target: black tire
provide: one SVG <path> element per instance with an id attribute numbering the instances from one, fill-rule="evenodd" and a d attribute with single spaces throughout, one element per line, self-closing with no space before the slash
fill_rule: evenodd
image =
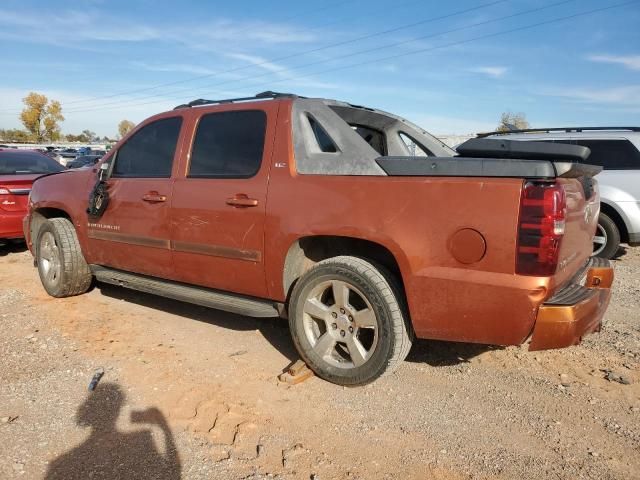
<path id="1" fill-rule="evenodd" d="M 336 384 L 351 386 L 367 384 L 384 374 L 393 371 L 406 357 L 412 345 L 414 334 L 407 315 L 402 292 L 394 276 L 381 266 L 376 266 L 365 260 L 348 256 L 340 256 L 321 261 L 305 273 L 297 282 L 292 292 L 289 311 L 289 324 L 294 344 L 302 358 L 319 377 Z M 338 295 L 348 300 L 341 302 L 337 300 Z M 345 293 L 335 295 L 336 289 Z"/>
<path id="2" fill-rule="evenodd" d="M 93 277 L 81 251 L 76 232 L 72 223 L 67 218 L 53 218 L 45 221 L 39 229 L 36 244 L 36 261 L 40 278 L 43 285 L 48 294 L 54 297 L 67 297 L 82 294 L 89 290 Z"/>
<path id="3" fill-rule="evenodd" d="M 604 246 L 601 244 L 594 243 L 594 256 L 607 259 L 613 258 L 616 254 L 620 245 L 620 232 L 614 221 L 607 215 L 603 213 L 600 213 L 598 221 L 598 228 L 596 232 L 596 237 L 604 238 Z"/>

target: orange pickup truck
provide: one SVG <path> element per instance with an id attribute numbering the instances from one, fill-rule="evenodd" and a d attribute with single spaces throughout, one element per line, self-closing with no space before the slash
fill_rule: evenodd
<path id="1" fill-rule="evenodd" d="M 320 377 L 342 385 L 364 384 L 391 370 L 405 358 L 415 337 L 503 345 L 529 344 L 531 350 L 564 347 L 578 343 L 583 335 L 598 330 L 609 301 L 613 272 L 608 261 L 590 257 L 599 208 L 596 168 L 587 163 L 589 150 L 580 146 L 474 138 L 453 151 L 414 124 L 386 112 L 338 101 L 266 92 L 255 97 L 218 101 L 197 100 L 147 119 L 121 140 L 97 166 L 40 177 L 33 185 L 23 229 L 45 290 L 55 298 L 85 293 L 96 280 L 245 315 L 287 317 L 294 343 L 303 359 Z"/>

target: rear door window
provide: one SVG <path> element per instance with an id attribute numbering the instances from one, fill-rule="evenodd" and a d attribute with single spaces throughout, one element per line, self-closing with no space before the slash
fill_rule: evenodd
<path id="1" fill-rule="evenodd" d="M 264 147 L 267 115 L 263 110 L 248 110 L 246 111 L 234 111 L 206 114 L 202 116 L 199 120 L 193 145 L 188 173 L 188 177 L 195 178 L 249 178 L 255 175 L 260 168 Z"/>
<path id="2" fill-rule="evenodd" d="M 117 150 L 112 177 L 147 178 L 170 178 L 177 143 L 182 122 L 182 117 L 173 117 L 155 121 L 146 125 L 139 130 Z"/>

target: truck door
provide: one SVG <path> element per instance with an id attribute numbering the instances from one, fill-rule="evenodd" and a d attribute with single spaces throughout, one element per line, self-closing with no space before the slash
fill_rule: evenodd
<path id="1" fill-rule="evenodd" d="M 267 190 L 279 102 L 265 102 L 257 106 L 232 105 L 224 107 L 224 111 L 192 111 L 189 123 L 193 124 L 194 136 L 175 182 L 171 211 L 172 229 L 171 237 L 176 279 L 187 283 L 254 296 L 267 296 L 264 260 L 264 231 Z"/>
<path id="2" fill-rule="evenodd" d="M 99 219 L 89 219 L 87 234 L 91 262 L 128 271 L 166 278 L 171 276 L 173 270 L 170 247 L 169 209 L 172 192 L 172 172 L 175 159 L 180 155 L 177 148 L 183 117 L 175 115 L 153 121 L 143 126 L 121 145 L 111 158 L 115 163 L 107 183 L 110 201 L 106 210 Z"/>

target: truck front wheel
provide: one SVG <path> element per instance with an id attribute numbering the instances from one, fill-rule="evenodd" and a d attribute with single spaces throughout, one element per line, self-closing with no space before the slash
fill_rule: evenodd
<path id="1" fill-rule="evenodd" d="M 320 377 L 336 384 L 352 386 L 366 384 L 391 371 L 406 357 L 412 344 L 413 332 L 407 316 L 400 288 L 393 276 L 382 267 L 376 266 L 362 259 L 348 256 L 339 256 L 319 262 L 303 275 L 296 284 L 292 293 L 289 311 L 289 323 L 294 343 L 303 360 Z"/>
<path id="2" fill-rule="evenodd" d="M 39 229 L 36 244 L 36 259 L 39 275 L 42 283 L 48 294 L 54 297 L 67 297 L 85 293 L 91 285 L 92 275 L 81 251 L 76 232 L 72 223 L 67 218 L 52 218 L 45 221 Z"/>

